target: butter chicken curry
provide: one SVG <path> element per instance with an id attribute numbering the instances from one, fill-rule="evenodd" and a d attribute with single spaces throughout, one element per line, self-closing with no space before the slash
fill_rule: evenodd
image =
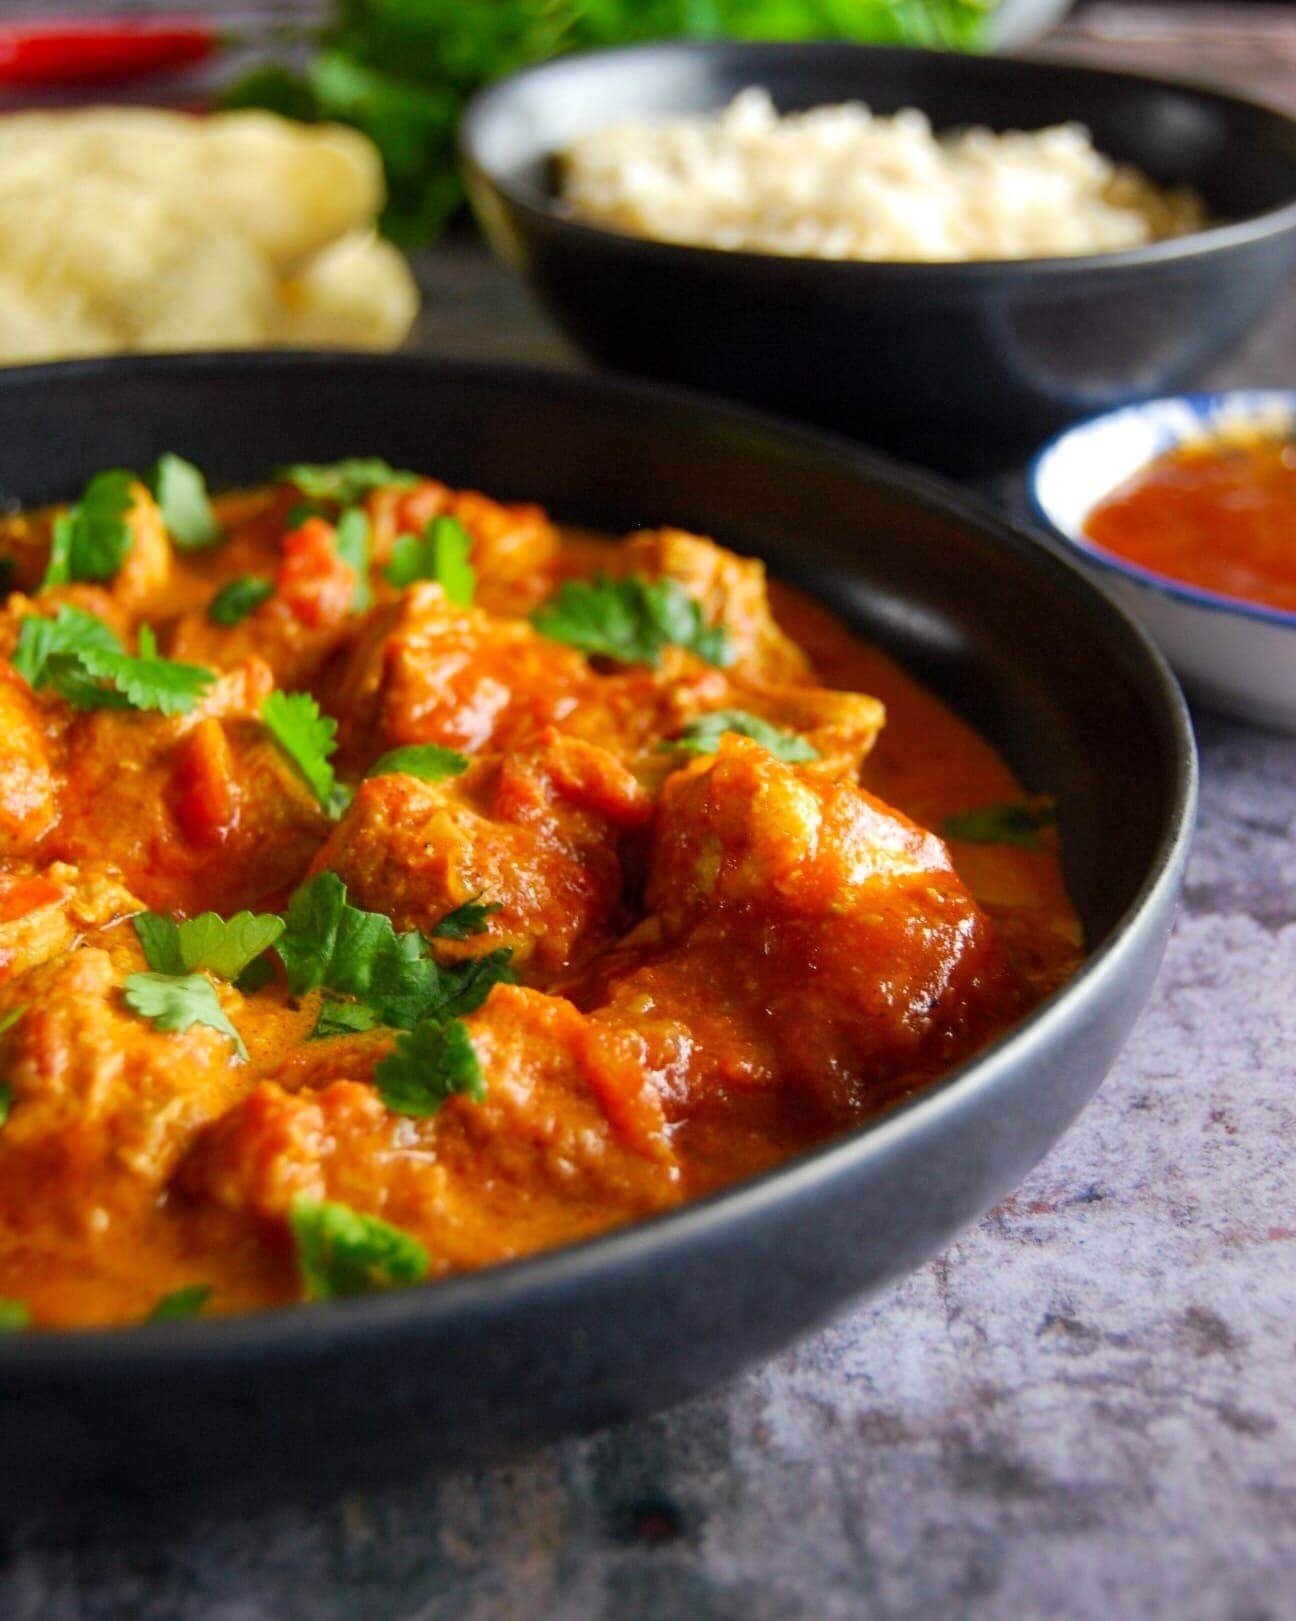
<path id="1" fill-rule="evenodd" d="M 0 636 L 0 1326 L 67 1327 L 221 1313 L 416 1282 L 580 1239 L 675 1205 L 804 1150 L 930 1081 L 1009 1026 L 1072 971 L 1081 950 L 1046 801 L 1028 799 L 992 750 L 940 704 L 817 605 L 768 583 L 761 565 L 674 528 L 638 533 L 619 543 L 559 529 L 535 506 L 507 505 L 369 460 L 283 469 L 273 485 L 211 501 L 198 468 L 166 455 L 148 473 L 101 472 L 71 508 L 10 517 L 0 531 L 9 589 Z"/>

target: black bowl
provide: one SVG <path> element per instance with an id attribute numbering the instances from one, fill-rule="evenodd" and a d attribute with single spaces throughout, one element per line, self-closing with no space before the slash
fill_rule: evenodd
<path id="1" fill-rule="evenodd" d="M 1067 420 L 1139 397 L 1176 390 L 1242 337 L 1282 289 L 1296 261 L 1296 120 L 1227 95 L 1093 69 L 839 44 L 670 44 L 567 57 L 523 72 L 478 95 L 460 125 L 461 157 L 474 210 L 496 251 L 528 278 L 544 304 L 582 349 L 611 367 L 695 385 L 794 413 L 950 471 L 986 473 L 1019 460 Z M 1197 187 L 1220 226 L 1136 250 L 1077 258 L 959 264 L 847 263 L 662 244 L 579 223 L 555 201 L 552 155 L 576 135 L 624 117 L 717 109 L 749 84 L 765 86 L 783 111 L 858 98 L 881 112 L 920 106 L 940 129 L 976 123 L 1002 130 L 1081 120 L 1103 152 L 1138 166 L 1159 182 Z"/>
<path id="2" fill-rule="evenodd" d="M 536 499 L 567 519 L 616 528 L 676 520 L 754 552 L 882 643 L 996 741 L 1031 788 L 1058 795 L 1069 878 L 1092 950 L 1079 976 L 1003 1040 L 888 1117 L 760 1178 L 631 1229 L 523 1262 L 412 1291 L 227 1320 L 0 1339 L 0 1505 L 76 1503 L 220 1482 L 301 1490 L 304 1483 L 353 1485 L 412 1468 L 469 1463 L 651 1411 L 711 1386 L 921 1262 L 1008 1189 L 1038 1160 L 1098 1085 L 1147 994 L 1166 937 L 1191 830 L 1196 773 L 1191 734 L 1179 692 L 1151 643 L 1066 560 L 949 488 L 841 443 L 680 393 L 605 380 L 395 358 L 200 356 L 89 362 L 0 372 L 0 497 L 38 502 L 72 494 L 102 465 L 141 466 L 167 448 L 195 459 L 218 484 L 257 479 L 282 462 L 369 452 L 507 497 Z"/>

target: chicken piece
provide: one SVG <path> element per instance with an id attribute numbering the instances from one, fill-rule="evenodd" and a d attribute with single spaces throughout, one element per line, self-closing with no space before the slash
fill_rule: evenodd
<path id="1" fill-rule="evenodd" d="M 141 909 L 141 903 L 110 874 L 91 869 L 84 873 L 67 864 L 56 862 L 39 871 L 29 867 L 0 873 L 0 986 L 72 947 L 79 935 L 106 927 L 114 921 Z"/>
<path id="2" fill-rule="evenodd" d="M 513 949 L 515 967 L 530 981 L 542 983 L 586 957 L 626 927 L 622 857 L 625 836 L 645 827 L 652 812 L 649 798 L 631 773 L 604 749 L 548 731 L 531 747 L 509 756 L 478 759 L 463 776 L 435 784 L 397 773 L 367 780 L 316 859 L 313 870 L 333 869 L 345 880 L 353 904 L 389 915 L 399 930 L 417 928 L 430 935 L 442 917 L 467 901 L 480 899 L 500 907 L 481 932 L 459 947 L 440 942 L 442 955 L 478 955 L 501 944 Z"/>
<path id="3" fill-rule="evenodd" d="M 462 609 L 448 602 L 439 584 L 421 583 L 410 588 L 399 601 L 375 612 L 328 699 L 327 706 L 339 719 L 339 757 L 345 767 L 363 769 L 383 750 L 406 744 L 433 743 L 471 753 L 514 748 L 568 715 L 593 678 L 586 659 L 572 648 L 543 637 L 524 621 L 494 617 L 478 609 Z"/>
<path id="4" fill-rule="evenodd" d="M 341 1036 L 306 1049 L 200 1134 L 177 1179 L 182 1192 L 254 1222 L 280 1224 L 296 1196 L 339 1201 L 413 1232 L 429 1249 L 434 1275 L 520 1256 L 626 1222 L 679 1201 L 679 1173 L 660 1122 L 640 1129 L 638 1148 L 614 1124 L 604 1099 L 591 1086 L 584 1060 L 587 1021 L 568 1002 L 518 987 L 499 986 L 467 1025 L 485 1077 L 485 1101 L 453 1096 L 432 1118 L 418 1119 L 391 1114 L 366 1080 L 391 1046 L 390 1035 Z"/>
<path id="5" fill-rule="evenodd" d="M 678 529 L 664 528 L 632 534 L 614 555 L 616 572 L 635 573 L 654 579 L 667 577 L 678 582 L 701 604 L 706 621 L 725 628 L 733 655 L 730 673 L 747 680 L 782 683 L 808 680 L 812 670 L 802 650 L 777 626 L 768 601 L 764 563 L 755 558 L 743 558 L 705 538 Z"/>
<path id="6" fill-rule="evenodd" d="M 3 1039 L 12 1105 L 0 1139 L 0 1217 L 11 1232 L 48 1225 L 88 1233 L 102 1233 L 118 1211 L 150 1202 L 172 1171 L 195 1125 L 222 1114 L 245 1089 L 247 1067 L 239 1062 L 228 1036 L 197 1023 L 182 1033 L 164 1033 L 127 1008 L 120 988 L 127 972 L 145 966 L 129 931 L 119 930 L 116 952 L 87 945 L 35 969 L 2 997 L 5 1010 L 23 1010 Z M 227 987 L 219 994 L 235 1009 L 242 999 Z"/>
<path id="7" fill-rule="evenodd" d="M 47 709 L 16 672 L 8 665 L 0 667 L 0 816 L 0 857 L 13 858 L 28 855 L 57 819 L 58 775 L 53 761 L 58 747 L 55 727 L 48 720 Z"/>
<path id="8" fill-rule="evenodd" d="M 288 690 L 310 686 L 327 660 L 350 640 L 360 624 L 353 607 L 358 580 L 356 571 L 336 550 L 336 527 L 319 517 L 310 517 L 278 541 L 280 554 L 271 596 L 233 626 L 216 625 L 209 617 L 206 603 L 177 620 L 167 644 L 168 657 L 228 670 L 254 656 L 264 659 L 274 673 L 276 684 Z"/>
<path id="9" fill-rule="evenodd" d="M 992 929 L 954 872 L 942 842 L 851 783 L 782 763 L 747 739 L 729 736 L 715 756 L 673 776 L 666 785 L 654 830 L 645 895 L 652 914 L 620 952 L 606 956 L 577 999 L 605 1025 L 635 1027 L 652 1049 L 651 1062 L 661 1069 L 668 1050 L 700 1040 L 707 1068 L 686 1061 L 671 1105 L 684 1118 L 736 1088 L 791 1085 L 823 1129 L 840 1129 L 888 1097 L 963 1057 L 1019 1011 L 1020 991 Z M 673 1007 L 669 1029 L 657 1022 L 653 1009 Z"/>
<path id="10" fill-rule="evenodd" d="M 449 516 L 461 523 L 473 541 L 470 561 L 477 574 L 476 604 L 492 613 L 525 615 L 541 603 L 553 588 L 559 556 L 559 533 L 540 507 L 529 504 L 503 504 L 475 491 L 456 491 L 430 478 L 408 489 L 390 488 L 375 491 L 368 499 L 375 564 L 386 564 L 396 537 L 404 533 L 419 534 L 437 516 Z"/>
<path id="11" fill-rule="evenodd" d="M 217 893 L 227 913 L 266 901 L 296 883 L 329 827 L 326 817 L 258 720 L 260 705 L 274 684 L 264 663 L 254 659 L 223 675 L 193 712 L 175 716 L 119 710 L 79 713 L 69 722 L 61 821 L 46 843 L 47 854 L 75 862 L 97 861 L 117 867 L 127 885 L 152 907 L 200 912 Z"/>

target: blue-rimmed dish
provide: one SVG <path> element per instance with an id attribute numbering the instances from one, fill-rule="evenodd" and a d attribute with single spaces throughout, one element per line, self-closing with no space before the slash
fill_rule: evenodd
<path id="1" fill-rule="evenodd" d="M 1111 597 L 1142 621 L 1168 656 L 1188 691 L 1211 707 L 1270 726 L 1296 731 L 1296 613 L 1248 602 L 1185 584 L 1138 566 L 1099 547 L 1085 532 L 1085 520 L 1094 507 L 1153 459 L 1185 443 L 1248 431 L 1296 438 L 1296 390 L 1266 389 L 1183 395 L 1153 400 L 1090 418 L 1056 436 L 1038 453 L 1029 471 L 1029 495 L 1034 511 Z"/>

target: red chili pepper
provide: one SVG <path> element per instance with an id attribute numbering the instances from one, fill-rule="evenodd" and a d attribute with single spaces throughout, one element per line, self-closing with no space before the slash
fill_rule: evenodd
<path id="1" fill-rule="evenodd" d="M 82 82 L 122 80 L 197 62 L 212 54 L 220 44 L 220 35 L 206 24 L 177 20 L 169 22 L 137 21 L 94 22 L 69 19 L 55 22 L 0 25 L 0 85 L 38 87 Z"/>

